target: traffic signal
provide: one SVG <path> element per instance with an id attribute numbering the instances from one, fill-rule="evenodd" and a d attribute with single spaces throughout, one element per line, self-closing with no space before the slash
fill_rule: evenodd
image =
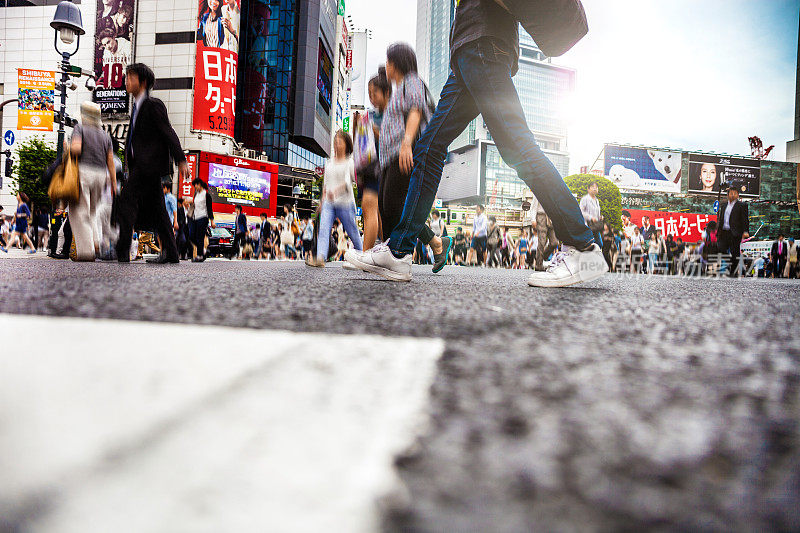
<path id="1" fill-rule="evenodd" d="M 5 177 L 11 178 L 10 177 L 12 176 L 13 164 L 13 159 L 7 156 L 6 158 L 5 165 Z"/>

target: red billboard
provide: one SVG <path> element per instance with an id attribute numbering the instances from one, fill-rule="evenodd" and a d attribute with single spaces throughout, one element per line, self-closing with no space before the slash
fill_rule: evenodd
<path id="1" fill-rule="evenodd" d="M 234 137 L 234 129 L 240 12 L 238 0 L 200 0 L 196 41 L 196 59 L 195 72 L 192 129 L 210 132 Z"/>
<path id="2" fill-rule="evenodd" d="M 232 213 L 238 204 L 246 215 L 258 216 L 264 211 L 269 217 L 276 216 L 277 202 L 278 164 L 204 152 L 199 152 L 198 176 L 207 183 L 214 205 L 215 212 Z"/>
<path id="3" fill-rule="evenodd" d="M 658 211 L 623 209 L 623 229 L 627 237 L 632 236 L 634 227 L 643 228 L 645 216 L 649 219 L 649 224 L 661 231 L 663 236 L 672 235 L 674 239 L 680 238 L 684 242 L 698 242 L 702 240 L 702 233 L 709 221 L 716 221 L 718 216 L 714 215 L 687 213 L 678 213 Z M 629 220 L 626 213 L 630 214 Z"/>

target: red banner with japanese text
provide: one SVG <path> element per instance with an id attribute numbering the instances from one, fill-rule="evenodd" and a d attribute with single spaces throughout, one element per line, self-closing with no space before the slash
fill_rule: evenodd
<path id="1" fill-rule="evenodd" d="M 240 7 L 239 0 L 200 0 L 200 4 L 196 37 L 196 56 L 192 126 L 193 130 L 205 131 L 233 137 L 236 94 L 236 82 L 239 40 Z"/>
<path id="2" fill-rule="evenodd" d="M 194 188 L 192 183 L 197 176 L 197 153 L 190 153 L 186 155 L 187 164 L 189 171 L 186 177 L 182 179 L 179 185 L 178 196 L 184 198 L 194 196 Z"/>
<path id="3" fill-rule="evenodd" d="M 702 233 L 708 223 L 717 220 L 717 215 L 685 213 L 679 213 L 643 210 L 623 209 L 622 219 L 624 233 L 630 238 L 635 227 L 639 227 L 642 233 L 651 226 L 656 230 L 660 230 L 663 236 L 672 235 L 675 240 L 679 238 L 684 242 L 698 242 L 702 240 Z"/>

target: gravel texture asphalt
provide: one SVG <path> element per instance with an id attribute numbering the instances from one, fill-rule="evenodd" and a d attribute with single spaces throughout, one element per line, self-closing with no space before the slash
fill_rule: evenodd
<path id="1" fill-rule="evenodd" d="M 211 261 L 201 264 L 162 265 L 95 263 L 10 258 L 0 261 L 0 291 L 4 313 L 115 318 L 340 333 L 363 333 L 444 338 L 446 346 L 430 396 L 431 429 L 394 462 L 407 488 L 380 501 L 385 531 L 407 531 L 800 530 L 800 337 L 798 333 L 800 283 L 784 280 L 740 280 L 608 275 L 592 283 L 564 289 L 532 289 L 525 284 L 527 272 L 451 267 L 434 276 L 427 267 L 414 267 L 414 281 L 401 285 L 329 264 L 323 271 L 292 262 Z"/>

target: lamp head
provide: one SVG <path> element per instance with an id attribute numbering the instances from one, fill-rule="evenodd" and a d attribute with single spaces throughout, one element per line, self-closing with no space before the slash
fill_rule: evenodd
<path id="1" fill-rule="evenodd" d="M 64 0 L 58 4 L 54 17 L 50 24 L 59 34 L 61 41 L 66 44 L 71 44 L 74 40 L 76 35 L 84 35 L 85 31 L 82 24 L 82 18 L 80 10 L 77 6 L 70 1 Z"/>

